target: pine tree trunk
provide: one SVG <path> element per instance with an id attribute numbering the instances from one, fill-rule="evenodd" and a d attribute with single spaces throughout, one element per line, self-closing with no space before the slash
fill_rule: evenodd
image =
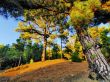
<path id="1" fill-rule="evenodd" d="M 62 41 L 62 36 L 61 38 L 61 60 L 63 57 L 63 53 L 62 49 L 63 45 L 62 47 L 63 42 Z"/>
<path id="2" fill-rule="evenodd" d="M 18 66 L 20 66 L 21 62 L 21 56 L 20 54 L 19 63 L 18 61 Z"/>
<path id="3" fill-rule="evenodd" d="M 46 53 L 47 41 L 47 33 L 46 35 L 47 31 L 45 27 L 44 29 L 44 33 L 43 40 L 44 40 L 43 47 L 43 51 L 41 61 L 45 61 L 46 57 Z"/>
<path id="4" fill-rule="evenodd" d="M 87 59 L 89 66 L 90 69 L 97 74 L 97 77 L 101 78 L 100 77 L 104 79 L 105 80 L 109 80 L 110 82 L 110 67 L 101 51 L 100 48 L 91 37 L 88 33 L 87 30 L 87 29 L 82 28 L 78 27 L 76 28 L 75 28 L 80 42 L 83 48 L 83 51 L 87 58 Z"/>
<path id="5" fill-rule="evenodd" d="M 47 43 L 47 39 L 44 35 L 44 39 L 43 50 L 41 61 L 45 61 L 46 57 L 46 49 Z"/>

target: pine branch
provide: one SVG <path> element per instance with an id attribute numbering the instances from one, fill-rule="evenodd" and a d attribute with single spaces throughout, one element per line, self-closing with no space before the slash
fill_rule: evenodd
<path id="1" fill-rule="evenodd" d="M 32 1 L 28 2 L 27 0 L 18 0 L 18 3 L 25 9 L 43 9 L 54 12 L 54 13 L 59 14 L 64 13 L 65 14 L 69 14 L 69 13 L 64 11 L 64 12 L 56 10 L 55 11 L 52 7 L 41 5 L 43 4 L 40 4 L 36 3 L 34 5 Z"/>
<path id="2" fill-rule="evenodd" d="M 42 36 L 46 36 L 47 38 L 51 35 L 47 34 L 43 34 L 41 31 L 31 28 L 30 31 L 30 33 L 36 33 Z M 32 26 L 31 24 L 30 26 Z"/>

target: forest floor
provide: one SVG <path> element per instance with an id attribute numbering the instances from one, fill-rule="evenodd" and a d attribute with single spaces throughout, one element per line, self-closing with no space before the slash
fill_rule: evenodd
<path id="1" fill-rule="evenodd" d="M 65 60 L 61 59 L 57 59 L 55 60 L 50 60 L 43 62 L 37 62 L 30 64 L 22 65 L 18 67 L 13 68 L 6 70 L 5 71 L 5 72 L 0 73 L 0 82 L 80 82 L 84 82 L 82 81 L 82 79 L 79 80 L 81 81 L 74 81 L 76 80 L 80 77 L 81 79 L 81 77 L 85 80 L 84 78 L 88 79 L 86 80 L 88 81 L 84 81 L 85 82 L 95 82 L 97 81 L 92 81 L 86 77 L 88 77 L 87 74 L 88 76 L 88 66 L 87 62 L 75 63 L 77 62 L 72 62 Z M 74 77 L 76 78 L 73 78 Z"/>

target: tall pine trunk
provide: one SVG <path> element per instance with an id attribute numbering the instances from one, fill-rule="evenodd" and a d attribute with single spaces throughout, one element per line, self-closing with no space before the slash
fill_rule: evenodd
<path id="1" fill-rule="evenodd" d="M 63 57 L 63 49 L 62 51 L 63 45 L 62 46 L 63 42 L 62 37 L 61 36 L 61 60 Z"/>
<path id="2" fill-rule="evenodd" d="M 43 46 L 43 50 L 42 54 L 41 61 L 45 61 L 46 59 L 46 53 L 47 41 L 46 28 L 44 30 L 44 34 L 43 39 L 44 41 Z"/>
<path id="3" fill-rule="evenodd" d="M 41 61 L 45 61 L 46 57 L 46 50 L 47 42 L 47 38 L 44 37 L 44 40 L 43 49 Z"/>
<path id="4" fill-rule="evenodd" d="M 87 29 L 79 27 L 75 28 L 80 42 L 83 48 L 83 53 L 86 55 L 89 66 L 90 69 L 98 75 L 96 76 L 103 78 L 105 80 L 109 80 L 110 82 L 110 67 L 101 51 L 100 48 L 91 37 L 88 33 L 87 30 Z"/>
<path id="5" fill-rule="evenodd" d="M 18 66 L 20 66 L 21 62 L 21 54 L 19 58 Z"/>

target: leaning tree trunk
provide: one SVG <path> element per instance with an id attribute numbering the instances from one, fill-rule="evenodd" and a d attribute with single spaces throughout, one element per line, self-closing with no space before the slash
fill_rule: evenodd
<path id="1" fill-rule="evenodd" d="M 105 80 L 109 80 L 110 82 L 110 67 L 101 51 L 100 48 L 91 37 L 88 33 L 87 30 L 88 29 L 78 27 L 76 28 L 75 28 L 80 42 L 83 48 L 83 51 L 87 58 L 87 59 L 89 66 L 90 69 L 98 75 L 96 76 L 100 76 Z"/>

